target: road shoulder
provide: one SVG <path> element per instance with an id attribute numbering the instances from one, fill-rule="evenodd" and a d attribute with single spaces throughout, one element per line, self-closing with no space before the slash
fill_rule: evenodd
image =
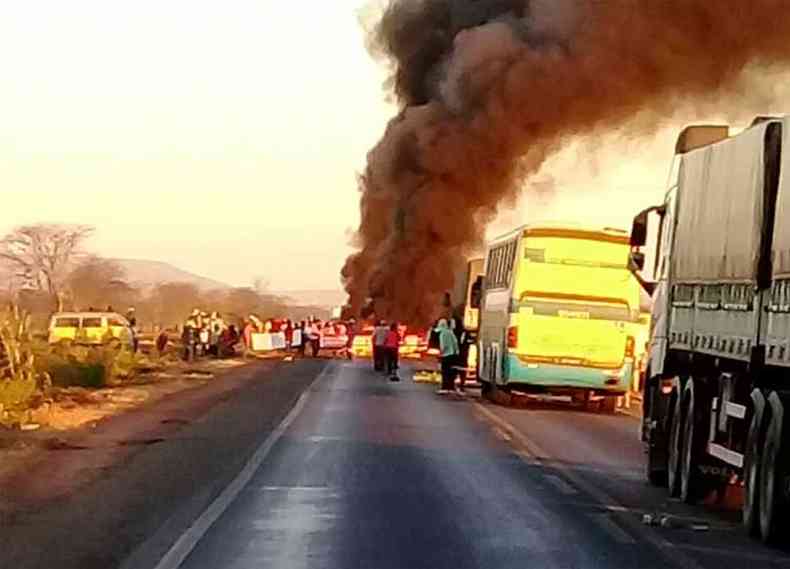
<path id="1" fill-rule="evenodd" d="M 65 458 L 54 457 L 55 463 L 40 463 L 30 477 L 40 481 L 51 478 L 55 484 L 65 485 L 66 490 L 37 501 L 30 485 L 15 490 L 16 508 L 3 521 L 4 541 L 8 544 L 0 560 L 0 567 L 50 568 L 55 560 L 60 568 L 101 569 L 117 566 L 140 544 L 158 532 L 162 542 L 152 544 L 152 550 L 169 548 L 168 527 L 174 541 L 235 477 L 258 446 L 272 432 L 327 363 L 320 360 L 305 360 L 288 364 L 259 363 L 232 371 L 231 377 L 111 419 L 80 439 L 78 447 L 60 452 Z M 65 472 L 74 476 L 74 485 L 64 479 L 63 464 L 72 465 Z"/>

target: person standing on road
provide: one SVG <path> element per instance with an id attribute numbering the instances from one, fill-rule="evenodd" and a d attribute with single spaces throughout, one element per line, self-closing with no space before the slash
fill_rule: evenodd
<path id="1" fill-rule="evenodd" d="M 385 351 L 384 344 L 389 331 L 384 320 L 380 320 L 374 330 L 372 339 L 373 347 L 373 362 L 375 371 L 383 371 L 385 366 Z"/>
<path id="2" fill-rule="evenodd" d="M 454 386 L 456 371 L 456 367 L 459 351 L 459 345 L 456 337 L 445 319 L 440 319 L 437 328 L 439 340 L 441 365 L 441 370 L 442 380 L 441 387 L 438 391 L 439 395 L 449 393 L 454 390 Z"/>
<path id="3" fill-rule="evenodd" d="M 254 325 L 250 319 L 246 319 L 242 334 L 243 338 L 244 350 L 244 357 L 245 359 L 252 354 L 252 337 L 254 329 Z"/>
<path id="4" fill-rule="evenodd" d="M 304 358 L 306 346 L 307 340 L 307 326 L 306 321 L 302 320 L 297 324 L 296 329 L 294 333 L 294 343 L 300 356 Z"/>
<path id="5" fill-rule="evenodd" d="M 134 353 L 137 353 L 139 346 L 139 334 L 137 328 L 137 321 L 135 309 L 134 307 L 129 307 L 127 311 L 126 317 L 132 334 L 133 350 Z"/>
<path id="6" fill-rule="evenodd" d="M 184 325 L 182 333 L 183 353 L 184 360 L 191 363 L 195 357 L 195 353 L 198 341 L 198 333 L 199 333 L 197 320 L 189 318 Z"/>
<path id="7" fill-rule="evenodd" d="M 209 352 L 216 357 L 219 358 L 221 349 L 220 345 L 221 337 L 224 328 L 224 324 L 218 312 L 214 311 L 211 315 L 209 321 Z"/>
<path id="8" fill-rule="evenodd" d="M 397 374 L 398 366 L 398 353 L 400 342 L 400 337 L 397 323 L 392 323 L 385 337 L 384 344 L 384 349 L 386 365 L 386 371 L 391 381 L 399 381 L 399 378 Z"/>
<path id="9" fill-rule="evenodd" d="M 346 355 L 349 360 L 353 359 L 353 346 L 354 338 L 356 334 L 356 323 L 355 319 L 351 318 L 348 322 L 347 329 L 347 336 Z"/>
<path id="10" fill-rule="evenodd" d="M 281 326 L 281 331 L 283 332 L 285 340 L 285 348 L 287 353 L 290 353 L 291 351 L 293 340 L 293 330 L 294 330 L 292 321 L 288 318 Z"/>
<path id="11" fill-rule="evenodd" d="M 317 320 L 313 320 L 309 325 L 309 339 L 311 346 L 311 356 L 314 358 L 318 356 L 320 349 L 321 327 L 321 323 Z"/>
<path id="12" fill-rule="evenodd" d="M 160 332 L 156 340 L 156 348 L 158 356 L 161 357 L 165 354 L 169 340 L 167 330 L 163 328 Z"/>

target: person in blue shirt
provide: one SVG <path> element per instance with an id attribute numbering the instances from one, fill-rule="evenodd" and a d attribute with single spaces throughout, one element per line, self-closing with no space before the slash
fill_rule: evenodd
<path id="1" fill-rule="evenodd" d="M 455 378 L 457 372 L 456 367 L 459 353 L 460 353 L 458 341 L 456 336 L 449 326 L 446 319 L 440 319 L 437 326 L 441 365 L 442 384 L 437 393 L 444 394 L 449 393 L 454 390 Z"/>

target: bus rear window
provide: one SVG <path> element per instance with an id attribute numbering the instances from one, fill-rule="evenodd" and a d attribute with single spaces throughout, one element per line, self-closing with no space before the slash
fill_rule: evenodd
<path id="1" fill-rule="evenodd" d="M 524 252 L 524 259 L 530 262 L 576 266 L 582 266 L 617 269 L 625 270 L 628 252 L 628 246 L 624 244 L 588 239 L 529 237 Z"/>
<path id="2" fill-rule="evenodd" d="M 573 315 L 587 319 L 626 322 L 633 322 L 637 320 L 637 315 L 630 310 L 627 304 L 604 302 L 597 302 L 591 298 L 588 302 L 580 301 L 565 301 L 558 299 L 527 297 L 523 297 L 516 308 L 528 308 L 533 315 L 567 317 Z"/>
<path id="3" fill-rule="evenodd" d="M 79 328 L 79 322 L 80 324 L 79 318 L 74 318 L 65 317 L 61 318 L 56 318 L 54 326 L 58 328 Z"/>
<path id="4" fill-rule="evenodd" d="M 83 319 L 83 328 L 102 328 L 102 319 L 100 318 L 90 317 L 92 318 L 87 318 Z"/>

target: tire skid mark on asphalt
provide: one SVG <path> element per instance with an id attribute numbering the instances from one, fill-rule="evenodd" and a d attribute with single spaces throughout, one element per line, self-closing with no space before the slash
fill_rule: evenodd
<path id="1" fill-rule="evenodd" d="M 632 533 L 653 546 L 670 561 L 674 564 L 685 569 L 704 569 L 699 563 L 684 553 L 674 544 L 665 539 L 649 527 L 643 525 L 626 513 L 612 511 L 612 517 L 616 515 L 618 525 L 627 527 Z M 490 421 L 494 425 L 510 435 L 513 440 L 511 444 L 521 446 L 518 450 L 530 456 L 531 462 L 541 464 L 551 460 L 549 454 L 536 443 L 521 432 L 507 420 L 497 415 L 488 409 L 481 402 L 474 402 L 475 410 Z M 623 507 L 617 501 L 602 490 L 588 482 L 566 465 L 559 463 L 552 466 L 555 471 L 560 473 L 574 486 L 597 501 L 603 506 Z"/>

